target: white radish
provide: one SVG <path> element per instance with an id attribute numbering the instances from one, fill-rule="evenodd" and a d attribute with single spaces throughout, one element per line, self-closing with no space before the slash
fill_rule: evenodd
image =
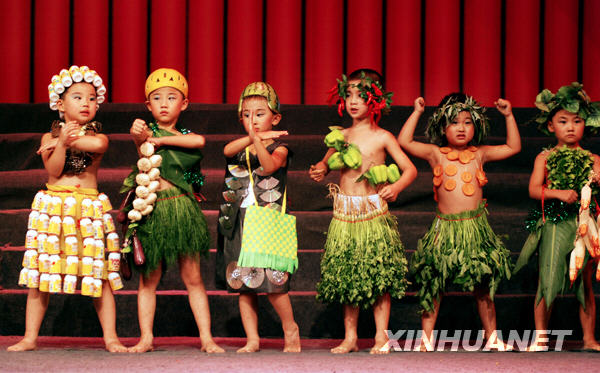
<path id="1" fill-rule="evenodd" d="M 148 142 L 144 142 L 144 143 L 140 145 L 140 153 L 146 157 L 149 157 L 153 155 L 154 153 L 154 145 Z"/>

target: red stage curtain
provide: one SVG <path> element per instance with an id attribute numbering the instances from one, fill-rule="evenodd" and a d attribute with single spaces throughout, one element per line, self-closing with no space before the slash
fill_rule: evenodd
<path id="1" fill-rule="evenodd" d="M 408 0 L 404 1 L 388 1 L 386 12 L 387 16 L 386 27 L 386 69 L 385 73 L 386 88 L 394 93 L 393 99 L 395 105 L 412 105 L 415 98 L 421 95 L 421 8 L 421 0 Z"/>
<path id="2" fill-rule="evenodd" d="M 112 23 L 112 65 L 111 98 L 111 102 L 142 102 L 144 98 L 144 88 L 147 71 L 147 40 L 148 4 L 147 0 L 135 0 L 121 1 L 113 0 Z"/>
<path id="3" fill-rule="evenodd" d="M 347 29 L 346 42 L 347 48 L 346 53 L 347 69 L 348 74 L 357 69 L 362 68 L 370 68 L 382 73 L 382 25 L 383 21 L 382 16 L 382 0 L 371 0 L 366 2 L 362 0 L 347 0 L 347 7 L 348 5 L 346 24 Z"/>
<path id="4" fill-rule="evenodd" d="M 590 96 L 593 101 L 600 101 L 600 75 L 598 67 L 598 61 L 600 61 L 600 27 L 598 27 L 598 20 L 600 17 L 600 1 L 594 0 L 584 0 L 583 43 L 583 61 L 582 82 L 586 91 Z"/>
<path id="5" fill-rule="evenodd" d="M 97 0 L 93 1 L 85 0 L 74 0 L 73 3 L 73 59 L 72 63 L 79 66 L 86 65 L 92 69 L 96 70 L 103 80 L 105 85 L 109 89 L 108 74 L 108 53 L 109 47 L 108 22 L 109 4 L 108 0 Z"/>
<path id="6" fill-rule="evenodd" d="M 0 92 L 0 102 L 20 103 L 29 102 L 30 98 L 30 82 L 31 78 L 30 74 L 31 54 L 30 50 L 31 40 L 31 2 L 20 0 L 5 0 L 0 3 L 0 44 L 2 47 L 4 58 L 0 59 L 0 69 L 3 73 L 2 83 L 3 88 Z"/>
<path id="7" fill-rule="evenodd" d="M 65 68 L 69 69 L 70 9 L 69 0 L 64 0 L 48 1 L 40 0 L 35 2 L 35 18 L 34 55 L 33 59 L 34 69 L 34 102 L 48 102 L 48 86 L 50 83 L 52 75 L 58 74 L 61 69 Z"/>
<path id="8" fill-rule="evenodd" d="M 186 72 L 186 5 L 186 0 L 171 0 L 167 1 L 159 0 L 152 0 L 151 5 L 150 30 L 150 49 L 149 54 L 151 71 L 164 67 L 176 69 L 185 76 Z"/>
<path id="9" fill-rule="evenodd" d="M 240 95 L 245 86 L 255 81 L 263 80 L 262 74 L 263 54 L 263 4 L 261 0 L 229 0 L 227 10 L 227 64 L 226 103 L 238 103 Z"/>
<path id="10" fill-rule="evenodd" d="M 343 23 L 343 0 L 330 0 L 326 1 L 314 0 L 306 0 L 305 41 L 305 80 L 304 103 L 322 105 L 326 103 L 328 92 L 334 85 L 343 72 Z"/>
<path id="11" fill-rule="evenodd" d="M 266 18 L 266 75 L 265 80 L 273 85 L 282 103 L 289 104 L 301 104 L 301 77 L 302 47 L 301 42 L 302 20 L 302 0 L 267 0 Z"/>
<path id="12" fill-rule="evenodd" d="M 545 7 L 544 40 L 544 87 L 549 89 L 554 92 L 561 86 L 569 84 L 577 79 L 578 49 L 578 2 L 570 0 L 545 0 Z"/>
<path id="13" fill-rule="evenodd" d="M 536 95 L 539 91 L 540 57 L 540 0 L 525 1 L 519 0 L 506 0 L 506 31 L 505 54 L 505 97 L 516 107 L 530 107 L 534 105 Z"/>
<path id="14" fill-rule="evenodd" d="M 458 91 L 460 87 L 459 80 L 460 48 L 460 0 L 427 0 L 425 22 L 426 26 L 425 39 L 425 99 L 427 105 L 438 105 L 439 101 L 447 94 Z"/>
<path id="15" fill-rule="evenodd" d="M 189 1 L 188 17 L 189 21 L 188 26 L 188 68 L 187 77 L 189 85 L 189 97 L 192 102 L 212 103 L 223 103 L 223 93 L 224 25 L 224 3 L 220 1 Z"/>
<path id="16" fill-rule="evenodd" d="M 463 89 L 467 94 L 471 95 L 482 104 L 486 106 L 493 106 L 494 101 L 500 96 L 501 90 L 501 0 L 488 0 L 484 1 L 474 0 L 465 0 L 464 11 L 464 38 Z"/>

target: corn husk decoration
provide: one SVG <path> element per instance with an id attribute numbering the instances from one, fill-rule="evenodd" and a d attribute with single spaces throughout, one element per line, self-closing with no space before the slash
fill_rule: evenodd
<path id="1" fill-rule="evenodd" d="M 156 191 L 159 185 L 160 172 L 158 168 L 161 164 L 163 158 L 159 155 L 154 153 L 154 146 L 148 142 L 144 142 L 140 147 L 140 152 L 142 156 L 137 163 L 139 171 L 135 179 L 138 186 L 135 188 L 136 197 L 132 204 L 134 208 L 128 212 L 128 217 L 131 222 L 136 222 L 152 212 L 154 204 L 157 198 Z"/>
<path id="2" fill-rule="evenodd" d="M 592 258 L 598 258 L 600 255 L 600 244 L 599 229 L 600 215 L 598 221 L 591 216 L 589 207 L 591 202 L 591 197 L 592 191 L 590 185 L 594 175 L 591 171 L 589 181 L 582 187 L 581 192 L 580 209 L 578 219 L 578 227 L 574 247 L 571 253 L 569 269 L 569 276 L 571 284 L 575 281 L 580 270 L 582 269 L 585 258 L 585 253 L 586 249 Z M 600 282 L 600 261 L 596 273 L 596 279 Z"/>

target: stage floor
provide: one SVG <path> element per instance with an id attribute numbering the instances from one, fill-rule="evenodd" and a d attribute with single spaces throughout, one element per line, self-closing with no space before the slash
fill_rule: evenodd
<path id="1" fill-rule="evenodd" d="M 394 352 L 386 356 L 373 356 L 368 353 L 370 339 L 360 340 L 361 352 L 344 355 L 333 355 L 327 350 L 340 341 L 316 339 L 303 340 L 303 352 L 299 354 L 285 354 L 281 352 L 283 341 L 278 339 L 264 339 L 259 353 L 239 355 L 234 351 L 243 345 L 244 340 L 239 338 L 217 338 L 217 342 L 227 350 L 225 354 L 208 355 L 200 351 L 197 338 L 183 337 L 155 338 L 155 351 L 141 355 L 129 354 L 111 354 L 103 350 L 103 344 L 101 338 L 41 337 L 39 341 L 39 350 L 31 352 L 10 353 L 5 350 L 7 346 L 18 341 L 20 337 L 0 336 L 0 372 L 11 372 L 57 371 L 66 372 L 188 372 L 197 371 L 241 373 L 252 372 L 406 372 L 487 372 L 494 371 L 527 372 L 537 371 L 548 372 L 586 372 L 597 371 L 600 361 L 600 354 L 573 351 L 579 345 L 567 344 L 568 351 L 536 353 L 494 352 Z M 133 338 L 125 338 L 121 341 L 129 347 L 137 341 Z"/>

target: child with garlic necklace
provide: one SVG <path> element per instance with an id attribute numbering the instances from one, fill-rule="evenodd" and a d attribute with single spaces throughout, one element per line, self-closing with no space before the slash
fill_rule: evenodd
<path id="1" fill-rule="evenodd" d="M 208 300 L 200 272 L 200 255 L 206 256 L 210 243 L 207 221 L 196 200 L 195 189 L 203 184 L 203 178 L 200 173 L 201 149 L 205 144 L 204 137 L 177 126 L 179 114 L 188 107 L 188 86 L 185 77 L 175 70 L 164 68 L 152 72 L 146 81 L 145 92 L 147 98 L 146 105 L 156 122 L 148 125 L 139 118 L 133 122 L 130 132 L 142 158 L 124 183 L 122 192 L 135 189 L 137 197 L 133 202 L 133 208 L 128 215 L 131 222 L 126 236 L 127 240 L 135 233 L 144 250 L 145 263 L 134 266 L 140 273 L 138 300 L 138 315 L 141 333 L 140 341 L 129 352 L 145 352 L 153 349 L 153 325 L 156 302 L 156 288 L 160 280 L 163 268 L 178 263 L 182 280 L 186 286 L 192 311 L 197 322 L 203 351 L 210 353 L 225 352 L 213 341 L 210 329 L 210 316 Z"/>
<path id="2" fill-rule="evenodd" d="M 487 220 L 485 202 L 482 198 L 482 187 L 488 182 L 482 167 L 485 162 L 505 159 L 519 152 L 521 145 L 518 129 L 508 100 L 498 99 L 496 108 L 505 116 L 507 132 L 507 144 L 495 146 L 477 146 L 486 136 L 489 125 L 483 109 L 473 98 L 462 94 L 452 94 L 445 97 L 430 120 L 426 132 L 432 144 L 416 142 L 413 137 L 419 119 L 425 108 L 425 100 L 420 97 L 415 100 L 413 112 L 404 125 L 398 136 L 399 143 L 408 153 L 428 161 L 433 170 L 434 197 L 437 203 L 437 215 L 430 229 L 420 241 L 411 262 L 411 270 L 414 274 L 423 313 L 421 319 L 424 336 L 421 350 L 432 351 L 431 340 L 443 293 L 450 284 L 457 285 L 465 291 L 474 292 L 486 339 L 502 350 L 504 345 L 496 337 L 496 318 L 493 297 L 501 279 L 510 277 L 509 252 L 492 230 Z"/>

